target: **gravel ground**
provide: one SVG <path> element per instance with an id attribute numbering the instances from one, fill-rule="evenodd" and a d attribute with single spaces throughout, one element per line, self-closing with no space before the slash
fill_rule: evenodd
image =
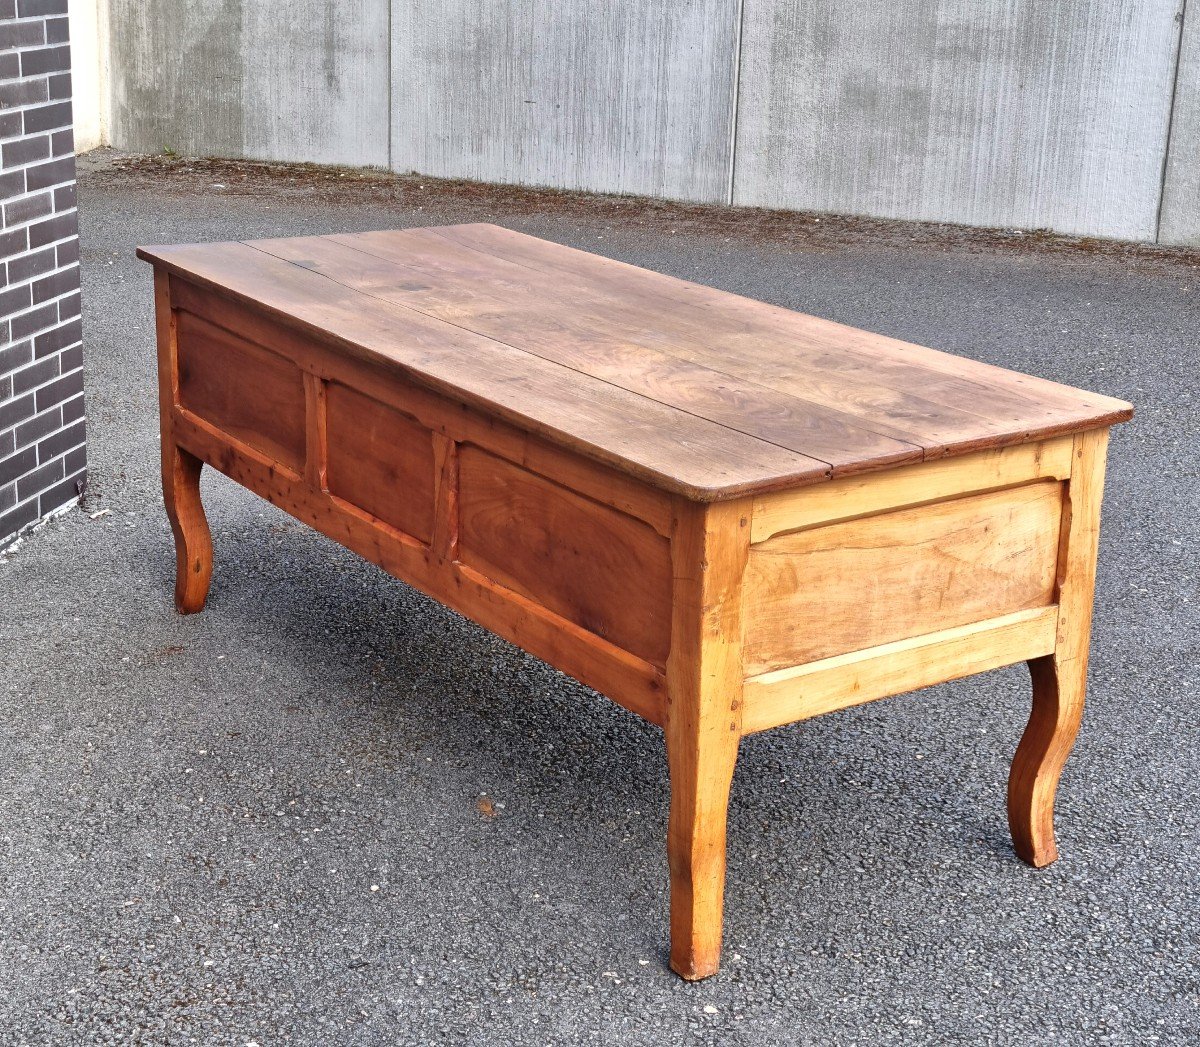
<path id="1" fill-rule="evenodd" d="M 80 165 L 91 486 L 85 505 L 36 532 L 0 562 L 0 1042 L 7 1044 L 575 1044 L 1194 1043 L 1200 1040 L 1197 817 L 1197 397 L 1200 267 L 1186 254 L 919 226 L 837 222 L 297 169 L 123 159 L 97 153 Z M 171 609 L 172 549 L 158 489 L 150 269 L 133 258 L 134 245 L 406 226 L 483 219 L 794 308 L 1126 398 L 1140 413 L 1113 436 L 1088 717 L 1059 795 L 1061 862 L 1037 873 L 1011 855 L 1004 818 L 1005 773 L 1029 705 L 1025 671 L 1008 669 L 758 736 L 744 743 L 732 797 L 725 967 L 719 978 L 689 986 L 666 968 L 665 760 L 659 731 L 391 579 L 211 471 L 203 481 L 218 563 L 208 611 L 185 620 Z"/>

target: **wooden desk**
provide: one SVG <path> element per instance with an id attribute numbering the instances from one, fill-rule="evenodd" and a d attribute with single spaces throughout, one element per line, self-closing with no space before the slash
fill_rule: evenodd
<path id="1" fill-rule="evenodd" d="M 1051 810 L 1059 774 L 1077 731 L 1083 705 L 1107 427 L 1132 416 L 1128 404 L 709 289 L 488 225 L 139 249 L 155 265 L 164 494 L 178 549 L 176 603 L 185 614 L 203 608 L 213 561 L 197 480 L 206 462 L 345 546 L 664 728 L 670 775 L 671 964 L 685 979 L 711 976 L 719 966 L 728 789 L 742 735 L 1025 659 L 1033 676 L 1033 712 L 1013 764 L 1007 805 L 1016 853 L 1038 867 L 1056 859 Z"/>

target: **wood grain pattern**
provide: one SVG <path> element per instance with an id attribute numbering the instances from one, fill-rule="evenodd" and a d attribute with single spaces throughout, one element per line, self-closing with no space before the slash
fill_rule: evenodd
<path id="1" fill-rule="evenodd" d="M 303 522 L 395 576 L 607 696 L 653 723 L 663 722 L 664 670 L 623 650 L 528 599 L 462 565 L 443 565 L 424 544 L 339 499 L 313 491 L 302 478 L 184 410 L 176 413 L 172 424 L 179 444 L 200 459 Z"/>
<path id="2" fill-rule="evenodd" d="M 584 280 L 529 269 L 486 254 L 474 254 L 444 236 L 415 231 L 402 234 L 366 234 L 343 237 L 306 237 L 254 242 L 256 248 L 377 298 L 513 345 L 533 355 L 747 435 L 822 460 L 835 474 L 921 458 L 922 450 L 897 427 L 880 424 L 866 428 L 850 413 L 734 373 L 727 365 L 726 353 L 698 352 L 699 340 L 711 336 L 700 326 L 689 339 L 666 342 L 660 333 L 670 322 L 670 314 L 637 311 L 632 294 L 620 293 L 598 300 Z M 511 271 L 500 279 L 505 264 Z"/>
<path id="3" fill-rule="evenodd" d="M 910 458 L 937 456 L 951 443 L 985 445 L 1024 436 L 1012 423 L 1018 417 L 1040 427 L 1078 403 L 1078 392 L 849 329 L 487 225 L 253 242 L 254 246 L 383 299 L 400 303 L 476 332 L 499 337 L 598 376 L 637 383 L 651 396 L 665 388 L 674 403 L 828 462 L 834 477 Z M 704 379 L 699 392 L 654 379 L 662 371 L 676 372 L 680 383 Z M 919 370 L 910 359 L 914 349 L 930 354 Z M 1038 385 L 1034 399 L 1018 379 Z M 953 370 L 930 373 L 932 363 L 948 366 Z M 880 344 L 894 350 L 881 359 Z M 1047 397 L 1061 400 L 1045 411 Z"/>
<path id="4" fill-rule="evenodd" d="M 1073 470 L 1064 507 L 1063 536 L 1056 579 L 1058 608 L 1056 642 L 1053 652 L 1029 662 L 1034 695 L 1031 715 L 1012 764 L 1008 798 L 1009 822 L 1017 855 L 1038 868 L 1057 860 L 1053 822 L 1054 800 L 1062 769 L 1073 745 L 1081 723 L 1085 694 L 1108 432 L 1100 430 L 1075 437 Z"/>
<path id="5" fill-rule="evenodd" d="M 883 698 L 1046 655 L 1054 648 L 1058 609 L 1053 606 L 1016 612 L 1004 616 L 894 642 L 748 678 L 745 682 L 743 732 L 753 733 Z"/>
<path id="6" fill-rule="evenodd" d="M 189 313 L 177 313 L 179 402 L 202 418 L 294 469 L 302 468 L 306 454 L 306 412 L 305 391 L 301 370 L 284 358 Z"/>
<path id="7" fill-rule="evenodd" d="M 745 659 L 748 673 L 753 675 L 1049 604 L 1053 599 L 1063 485 L 1048 481 L 820 527 L 774 538 L 751 548 L 745 587 L 748 604 Z"/>
<path id="8" fill-rule="evenodd" d="M 435 433 L 457 442 L 470 442 L 491 448 L 495 453 L 585 495 L 603 501 L 650 524 L 660 535 L 670 535 L 674 510 L 671 498 L 658 488 L 638 481 L 636 477 L 599 464 L 588 455 L 573 453 L 462 402 L 461 398 L 440 396 L 423 387 L 400 380 L 386 364 L 340 348 L 330 348 L 300 331 L 278 322 L 252 306 L 176 278 L 170 278 L 170 295 L 179 307 L 226 328 L 244 332 L 248 339 L 272 346 L 295 361 L 307 373 L 351 387 L 370 390 L 373 397 L 414 418 Z"/>
<path id="9" fill-rule="evenodd" d="M 305 475 L 309 484 L 318 490 L 327 490 L 328 453 L 329 449 L 328 429 L 327 384 L 321 377 L 306 370 L 303 374 L 306 410 L 305 432 L 306 437 Z"/>
<path id="10" fill-rule="evenodd" d="M 432 546 L 434 553 L 443 560 L 454 561 L 458 560 L 458 547 L 460 522 L 459 501 L 460 482 L 459 473 L 459 444 L 441 433 L 433 433 L 433 448 L 436 477 L 436 489 L 434 497 L 434 520 Z"/>
<path id="11" fill-rule="evenodd" d="M 459 514 L 458 559 L 483 575 L 531 599 L 602 638 L 653 663 L 665 665 L 670 636 L 671 576 L 669 542 L 646 525 L 602 504 L 584 498 L 474 446 L 466 445 L 459 452 Z"/>
<path id="12" fill-rule="evenodd" d="M 770 387 L 856 417 L 862 425 L 921 444 L 930 458 L 1081 430 L 1128 417 L 1132 409 L 1121 401 L 731 294 L 484 223 L 416 231 L 425 241 L 435 236 L 476 252 L 491 261 L 507 261 L 542 274 L 542 296 L 547 312 L 555 299 L 575 300 L 592 324 L 606 308 L 626 317 L 629 336 L 646 336 L 675 353 L 684 351 Z M 365 233 L 352 240 L 359 249 L 373 251 L 401 233 Z"/>
<path id="13" fill-rule="evenodd" d="M 142 256 L 157 260 L 174 273 L 261 311 L 279 326 L 328 349 L 386 370 L 394 377 L 455 400 L 568 451 L 612 467 L 660 489 L 707 501 L 746 488 L 761 489 L 797 482 L 820 482 L 830 472 L 827 463 L 762 441 L 498 342 L 391 303 L 371 298 L 241 243 L 141 250 Z"/>
<path id="14" fill-rule="evenodd" d="M 432 432 L 377 400 L 337 383 L 329 383 L 326 390 L 328 449 L 326 485 L 329 492 L 426 544 L 432 540 L 434 513 L 435 464 Z"/>
<path id="15" fill-rule="evenodd" d="M 728 796 L 742 732 L 742 584 L 749 541 L 749 505 L 744 502 L 726 502 L 705 508 L 681 504 L 671 544 L 674 584 L 672 640 L 667 672 L 667 706 L 664 726 L 671 785 L 668 849 L 671 889 L 671 967 L 688 981 L 709 977 L 719 969 L 722 933 Z"/>

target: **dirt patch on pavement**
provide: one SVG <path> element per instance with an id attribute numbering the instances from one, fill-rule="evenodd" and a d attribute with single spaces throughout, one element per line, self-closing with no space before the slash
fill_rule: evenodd
<path id="1" fill-rule="evenodd" d="M 297 196 L 344 205 L 358 198 L 404 207 L 477 212 L 481 220 L 501 215 L 553 214 L 560 217 L 577 216 L 580 221 L 619 223 L 625 227 L 651 226 L 694 235 L 722 236 L 816 249 L 856 246 L 939 249 L 961 253 L 1011 252 L 1081 258 L 1097 256 L 1135 264 L 1140 268 L 1200 268 L 1200 248 L 1177 248 L 1057 234 L 1044 230 L 982 229 L 960 225 L 851 217 L 804 212 L 672 202 L 658 199 L 402 175 L 377 170 L 211 158 L 126 154 L 103 148 L 79 157 L 80 180 L 94 187 L 152 185 L 156 191 L 186 195 L 225 193 L 243 196 Z"/>

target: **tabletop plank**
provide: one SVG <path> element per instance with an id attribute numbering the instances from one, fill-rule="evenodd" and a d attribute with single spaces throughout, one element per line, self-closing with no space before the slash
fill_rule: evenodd
<path id="1" fill-rule="evenodd" d="M 646 344 L 615 336 L 610 326 L 584 312 L 581 319 L 538 310 L 508 287 L 495 294 L 479 291 L 459 293 L 459 285 L 443 278 L 425 288 L 399 271 L 396 263 L 322 236 L 256 241 L 254 247 L 312 270 L 340 284 L 520 348 L 539 357 L 640 394 L 681 411 L 714 421 L 750 436 L 815 457 L 831 465 L 833 475 L 922 458 L 921 447 L 864 427 L 849 415 L 741 379 Z M 471 275 L 466 287 L 488 287 L 485 274 Z"/>
<path id="2" fill-rule="evenodd" d="M 400 370 L 416 381 L 661 487 L 706 500 L 818 482 L 833 477 L 1100 427 L 1128 418 L 1133 410 L 1121 401 L 772 306 L 487 224 L 141 249 L 139 255 L 259 308 L 318 339 Z"/>
<path id="3" fill-rule="evenodd" d="M 702 500 L 818 482 L 829 477 L 830 465 L 688 414 L 514 348 L 398 306 L 363 295 L 294 264 L 275 259 L 241 242 L 139 248 L 139 255 L 205 287 L 255 307 L 282 324 L 321 343 L 377 365 L 388 366 L 420 385 L 669 491 Z"/>
<path id="4" fill-rule="evenodd" d="M 740 369 L 749 369 L 777 387 L 799 368 L 802 380 L 821 383 L 824 378 L 844 409 L 853 410 L 856 404 L 882 417 L 894 417 L 895 404 L 877 407 L 852 395 L 862 389 L 884 387 L 916 404 L 938 403 L 977 420 L 975 425 L 1012 435 L 1022 421 L 1038 425 L 1038 438 L 1089 426 L 1098 419 L 1127 420 L 1133 409 L 1123 401 L 823 319 L 654 272 L 489 224 L 439 227 L 425 231 L 473 251 L 548 275 L 560 289 L 559 296 L 576 295 L 581 285 L 650 312 L 659 330 L 676 332 L 694 347 L 709 346 Z M 364 245 L 398 236 L 391 232 L 361 234 Z"/>

